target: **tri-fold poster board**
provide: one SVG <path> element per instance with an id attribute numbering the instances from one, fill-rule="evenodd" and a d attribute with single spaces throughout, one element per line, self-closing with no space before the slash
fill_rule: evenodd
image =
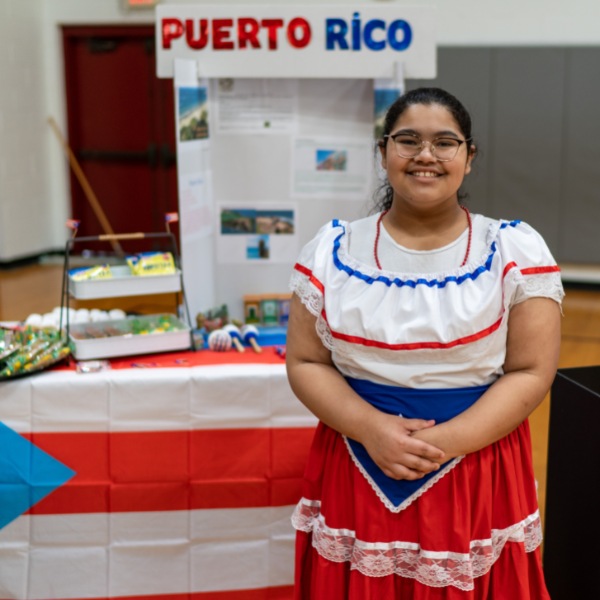
<path id="1" fill-rule="evenodd" d="M 217 304 L 227 303 L 233 318 L 242 316 L 242 295 L 286 291 L 290 272 L 301 246 L 330 218 L 351 219 L 366 215 L 379 177 L 375 139 L 384 111 L 403 90 L 405 78 L 432 78 L 436 76 L 436 53 L 432 7 L 381 5 L 213 5 L 158 5 L 156 11 L 157 76 L 175 80 L 181 258 L 188 304 L 193 316 Z"/>

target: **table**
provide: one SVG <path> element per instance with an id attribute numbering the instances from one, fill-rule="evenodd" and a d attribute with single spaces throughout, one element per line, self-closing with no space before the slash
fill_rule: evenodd
<path id="1" fill-rule="evenodd" d="M 292 597 L 294 533 L 289 519 L 300 494 L 301 475 L 317 420 L 294 398 L 286 378 L 284 360 L 268 347 L 262 354 L 207 351 L 168 354 L 113 361 L 111 370 L 84 374 L 67 367 L 0 384 L 0 599 L 119 598 L 254 600 Z M 29 510 L 18 502 L 36 502 Z"/>

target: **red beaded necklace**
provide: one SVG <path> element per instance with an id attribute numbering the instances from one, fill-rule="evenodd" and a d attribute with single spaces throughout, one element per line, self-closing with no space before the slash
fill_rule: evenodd
<path id="1" fill-rule="evenodd" d="M 469 210 L 460 204 L 460 207 L 466 214 L 468 225 L 468 238 L 466 251 L 462 262 L 460 266 L 464 266 L 467 262 L 469 257 L 471 247 L 472 235 L 472 222 Z M 377 220 L 375 241 L 374 242 L 374 258 L 378 269 L 382 270 L 378 255 L 378 247 L 381 229 L 381 222 L 383 218 L 389 211 L 389 209 L 382 212 Z"/>

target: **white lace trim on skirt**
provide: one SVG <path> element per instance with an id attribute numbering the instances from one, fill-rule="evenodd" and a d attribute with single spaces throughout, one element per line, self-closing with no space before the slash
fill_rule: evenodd
<path id="1" fill-rule="evenodd" d="M 539 510 L 520 522 L 501 530 L 492 530 L 490 538 L 471 541 L 469 553 L 429 551 L 412 542 L 395 541 L 391 542 L 367 542 L 357 539 L 355 532 L 348 529 L 335 529 L 328 527 L 320 511 L 320 502 L 308 500 L 303 498 L 296 507 L 292 519 L 292 524 L 297 530 L 312 534 L 312 545 L 321 556 L 334 562 L 350 562 L 352 568 L 369 577 L 384 577 L 392 574 L 414 579 L 425 585 L 436 587 L 452 586 L 465 591 L 474 590 L 474 579 L 487 573 L 498 558 L 507 542 L 523 543 L 527 552 L 533 552 L 542 542 L 542 534 Z"/>

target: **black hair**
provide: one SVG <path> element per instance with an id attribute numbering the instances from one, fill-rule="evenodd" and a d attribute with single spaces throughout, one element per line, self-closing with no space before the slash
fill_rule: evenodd
<path id="1" fill-rule="evenodd" d="M 388 109 L 383 124 L 382 138 L 377 143 L 378 147 L 383 147 L 385 140 L 383 136 L 391 134 L 392 129 L 406 109 L 413 105 L 428 105 L 437 104 L 447 109 L 454 118 L 466 140 L 467 154 L 471 153 L 473 147 L 472 134 L 472 124 L 470 114 L 461 102 L 454 96 L 441 88 L 431 87 L 422 87 L 403 93 Z M 394 191 L 387 180 L 377 189 L 375 197 L 375 211 L 387 210 L 391 207 Z"/>

